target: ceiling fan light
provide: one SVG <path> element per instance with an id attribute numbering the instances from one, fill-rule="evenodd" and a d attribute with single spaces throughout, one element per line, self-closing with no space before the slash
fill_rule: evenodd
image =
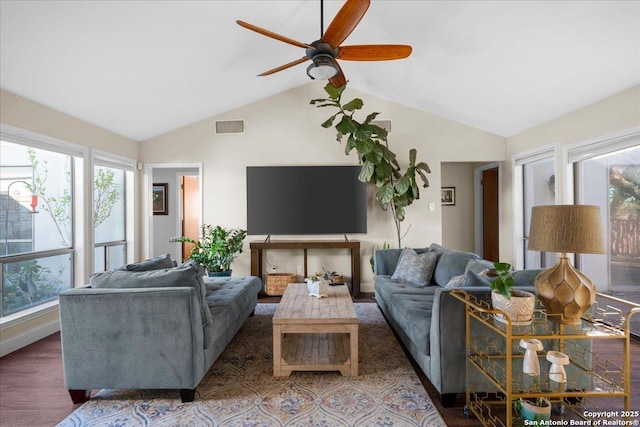
<path id="1" fill-rule="evenodd" d="M 332 56 L 328 54 L 318 54 L 313 57 L 313 62 L 307 69 L 307 73 L 309 77 L 313 79 L 326 80 L 335 76 L 340 72 L 335 64 Z"/>

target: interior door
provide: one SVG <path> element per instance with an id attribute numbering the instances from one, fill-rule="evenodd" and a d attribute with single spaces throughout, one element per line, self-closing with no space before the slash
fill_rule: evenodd
<path id="1" fill-rule="evenodd" d="M 182 209 L 182 236 L 186 236 L 194 240 L 198 240 L 200 231 L 199 204 L 199 178 L 196 176 L 181 176 L 182 199 L 181 203 Z M 183 243 L 182 248 L 182 257 L 183 261 L 189 258 L 191 251 L 194 245 L 190 243 Z"/>
<path id="2" fill-rule="evenodd" d="M 498 192 L 498 167 L 482 171 L 482 189 L 483 211 L 483 258 L 493 261 L 499 261 L 499 215 Z"/>

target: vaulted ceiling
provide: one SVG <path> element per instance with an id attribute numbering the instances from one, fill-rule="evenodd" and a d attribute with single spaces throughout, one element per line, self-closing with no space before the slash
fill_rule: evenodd
<path id="1" fill-rule="evenodd" d="M 307 83 L 306 63 L 264 78 L 255 75 L 304 56 L 303 50 L 241 28 L 234 21 L 240 19 L 308 44 L 320 36 L 320 0 L 188 1 L 0 1 L 0 6 L 0 88 L 138 141 L 143 140 Z M 412 44 L 414 53 L 405 60 L 382 62 L 340 61 L 350 87 L 506 137 L 640 84 L 640 1 L 428 1 L 372 0 L 369 11 L 344 44 Z M 327 0 L 324 5 L 325 29 L 344 2 Z"/>

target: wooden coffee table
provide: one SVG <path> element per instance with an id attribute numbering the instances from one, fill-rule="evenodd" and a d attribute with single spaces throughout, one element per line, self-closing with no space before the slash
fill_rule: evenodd
<path id="1" fill-rule="evenodd" d="M 345 376 L 358 376 L 358 320 L 348 288 L 344 285 L 329 287 L 329 297 L 319 299 L 309 296 L 306 284 L 295 283 L 288 286 L 273 317 L 273 356 L 275 377 L 287 377 L 294 371 L 338 371 Z"/>

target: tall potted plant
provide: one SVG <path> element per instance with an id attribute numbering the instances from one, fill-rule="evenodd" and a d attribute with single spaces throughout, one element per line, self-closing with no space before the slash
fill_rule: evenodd
<path id="1" fill-rule="evenodd" d="M 376 200 L 382 209 L 391 211 L 396 229 L 398 248 L 402 248 L 402 239 L 404 235 L 401 229 L 401 224 L 405 217 L 405 209 L 419 198 L 419 186 L 426 188 L 429 184 L 426 174 L 430 173 L 430 169 L 426 162 L 418 162 L 416 149 L 409 150 L 409 161 L 406 171 L 402 169 L 394 152 L 390 150 L 387 137 L 387 131 L 372 123 L 379 113 L 375 112 L 368 115 L 363 122 L 357 121 L 354 116 L 355 112 L 363 108 L 363 100 L 356 98 L 344 104 L 341 97 L 347 85 L 336 88 L 330 82 L 324 88 L 329 97 L 311 100 L 311 104 L 319 108 L 330 107 L 339 110 L 320 125 L 325 128 L 335 127 L 337 133 L 337 140 L 341 142 L 346 139 L 345 154 L 349 155 L 352 150 L 356 150 L 361 166 L 359 181 L 376 185 Z"/>
<path id="2" fill-rule="evenodd" d="M 243 241 L 247 234 L 247 231 L 242 229 L 226 229 L 220 226 L 202 225 L 200 239 L 196 241 L 185 236 L 173 238 L 170 242 L 188 242 L 196 245 L 191 249 L 190 259 L 194 260 L 204 267 L 210 277 L 227 276 L 231 275 L 231 264 L 235 259 L 239 253 L 242 253 Z"/>

